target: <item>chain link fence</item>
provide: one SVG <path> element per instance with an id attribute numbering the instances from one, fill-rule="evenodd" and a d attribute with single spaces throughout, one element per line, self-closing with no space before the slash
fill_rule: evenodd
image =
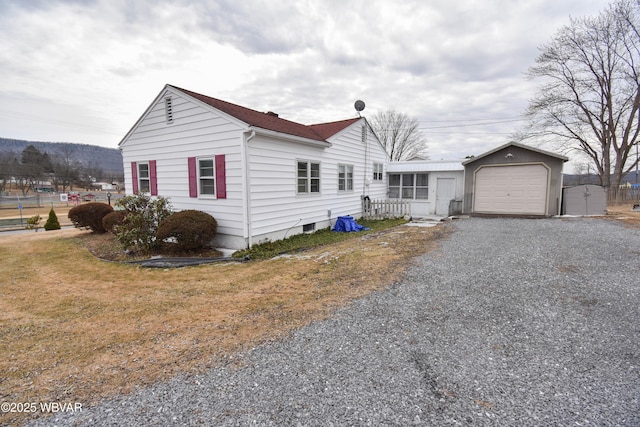
<path id="1" fill-rule="evenodd" d="M 15 193 L 11 194 L 5 193 L 0 194 L 0 231 L 4 231 L 23 228 L 27 223 L 28 218 L 34 215 L 38 214 L 46 221 L 46 214 L 51 207 L 55 210 L 61 209 L 57 213 L 61 222 L 66 222 L 62 218 L 66 218 L 66 212 L 71 208 L 80 204 L 90 202 L 100 202 L 114 204 L 123 194 L 104 192 L 57 193 L 51 193 L 45 192 L 22 196 Z M 60 211 L 63 212 L 63 217 L 60 217 Z"/>

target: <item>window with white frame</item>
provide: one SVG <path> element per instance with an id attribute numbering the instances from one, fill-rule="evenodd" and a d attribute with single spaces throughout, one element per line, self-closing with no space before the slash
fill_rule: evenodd
<path id="1" fill-rule="evenodd" d="M 414 199 L 414 186 L 415 174 L 402 174 L 401 195 L 401 199 Z"/>
<path id="2" fill-rule="evenodd" d="M 338 164 L 338 191 L 353 191 L 353 165 L 348 165 Z"/>
<path id="3" fill-rule="evenodd" d="M 400 199 L 400 194 L 401 174 L 390 174 L 388 178 L 388 197 L 391 199 Z"/>
<path id="4" fill-rule="evenodd" d="M 373 180 L 376 181 L 382 181 L 383 179 L 383 164 L 379 163 L 374 163 L 373 166 Z"/>
<path id="5" fill-rule="evenodd" d="M 138 191 L 141 193 L 150 193 L 150 172 L 149 163 L 138 163 Z"/>
<path id="6" fill-rule="evenodd" d="M 389 174 L 388 191 L 390 199 L 412 199 L 423 200 L 428 199 L 428 173 L 404 173 L 402 174 Z"/>
<path id="7" fill-rule="evenodd" d="M 320 163 L 302 160 L 297 160 L 297 194 L 303 194 L 320 193 Z"/>
<path id="8" fill-rule="evenodd" d="M 415 174 L 414 199 L 428 199 L 428 174 L 424 173 Z"/>
<path id="9" fill-rule="evenodd" d="M 208 195 L 215 196 L 215 163 L 213 158 L 202 158 L 198 160 L 198 171 L 199 193 L 201 195 Z"/>

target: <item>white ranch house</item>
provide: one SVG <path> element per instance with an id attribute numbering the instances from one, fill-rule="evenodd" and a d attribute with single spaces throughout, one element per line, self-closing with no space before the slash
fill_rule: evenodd
<path id="1" fill-rule="evenodd" d="M 273 240 L 330 226 L 338 216 L 349 215 L 359 218 L 362 214 L 362 199 L 367 195 L 371 200 L 385 199 L 387 195 L 386 169 L 387 157 L 382 146 L 365 119 L 360 117 L 329 123 L 305 125 L 286 120 L 271 112 L 263 113 L 170 85 L 166 85 L 119 144 L 123 157 L 127 193 L 147 192 L 154 196 L 168 197 L 176 210 L 196 209 L 209 213 L 218 221 L 218 235 L 214 243 L 223 248 L 242 249 L 267 240 Z"/>

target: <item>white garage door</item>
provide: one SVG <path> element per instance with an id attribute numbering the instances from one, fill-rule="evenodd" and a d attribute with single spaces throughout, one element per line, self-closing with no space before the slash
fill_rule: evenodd
<path id="1" fill-rule="evenodd" d="M 512 166 L 502 166 L 484 167 L 476 171 L 474 195 L 474 212 L 481 213 L 512 214 L 522 214 L 545 215 L 546 209 L 548 178 L 548 170 L 542 165 L 516 165 Z"/>

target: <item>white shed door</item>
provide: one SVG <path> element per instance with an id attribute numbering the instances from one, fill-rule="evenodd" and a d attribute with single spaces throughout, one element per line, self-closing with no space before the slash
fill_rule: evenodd
<path id="1" fill-rule="evenodd" d="M 449 209 L 450 201 L 455 198 L 455 178 L 437 178 L 436 183 L 436 206 L 435 215 L 449 215 Z"/>
<path id="2" fill-rule="evenodd" d="M 522 214 L 545 215 L 546 209 L 548 178 L 548 170 L 542 165 L 516 165 L 512 166 L 503 166 L 483 167 L 476 172 L 474 195 L 474 212 L 481 213 L 510 214 Z"/>

